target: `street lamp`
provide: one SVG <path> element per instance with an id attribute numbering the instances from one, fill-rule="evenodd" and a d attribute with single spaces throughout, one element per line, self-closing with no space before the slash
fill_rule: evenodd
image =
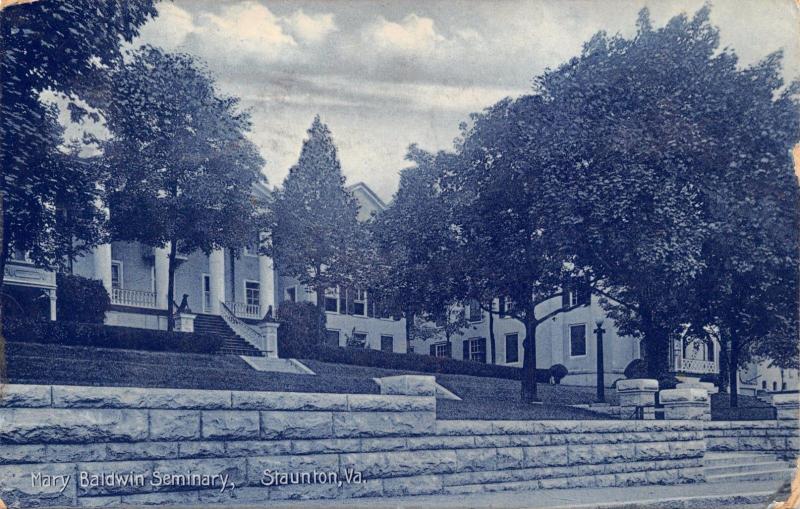
<path id="1" fill-rule="evenodd" d="M 602 327 L 604 320 L 601 316 L 594 320 L 597 327 L 593 332 L 596 334 L 597 347 L 596 351 L 597 367 L 597 402 L 605 402 L 604 373 L 604 364 L 603 341 L 603 334 L 605 331 Z"/>

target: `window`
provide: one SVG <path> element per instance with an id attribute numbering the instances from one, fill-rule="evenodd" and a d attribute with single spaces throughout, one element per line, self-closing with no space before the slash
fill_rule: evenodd
<path id="1" fill-rule="evenodd" d="M 435 357 L 446 358 L 451 357 L 451 352 L 450 343 L 445 342 L 430 344 L 430 355 Z"/>
<path id="2" fill-rule="evenodd" d="M 582 324 L 578 325 L 570 325 L 570 354 L 572 357 L 585 356 L 587 352 L 586 343 L 586 324 Z"/>
<path id="3" fill-rule="evenodd" d="M 578 287 L 564 291 L 562 298 L 562 308 L 571 308 L 576 306 L 589 305 L 591 300 L 591 293 L 588 287 Z"/>
<path id="4" fill-rule="evenodd" d="M 122 288 L 123 278 L 122 261 L 112 261 L 111 266 L 111 280 L 112 288 L 118 289 Z"/>
<path id="5" fill-rule="evenodd" d="M 469 300 L 468 313 L 468 320 L 472 322 L 482 321 L 482 310 L 479 302 L 475 299 Z"/>
<path id="6" fill-rule="evenodd" d="M 465 351 L 464 352 L 464 359 L 486 363 L 486 338 L 473 338 L 464 342 Z"/>
<path id="7" fill-rule="evenodd" d="M 762 381 L 762 389 L 765 390 L 767 389 L 767 383 L 766 381 Z"/>
<path id="8" fill-rule="evenodd" d="M 338 288 L 329 288 L 325 290 L 325 311 L 337 313 L 339 311 L 338 307 L 339 297 L 339 292 Z"/>
<path id="9" fill-rule="evenodd" d="M 203 310 L 207 312 L 211 307 L 210 274 L 203 274 L 202 277 L 203 303 Z"/>
<path id="10" fill-rule="evenodd" d="M 707 360 L 713 362 L 715 359 L 715 346 L 713 342 L 708 342 L 707 345 Z"/>
<path id="11" fill-rule="evenodd" d="M 519 358 L 518 345 L 519 347 L 518 334 L 507 334 L 505 338 L 506 363 L 518 362 Z"/>
<path id="12" fill-rule="evenodd" d="M 380 339 L 381 343 L 381 350 L 385 352 L 393 352 L 393 342 L 394 344 L 393 336 L 387 335 L 381 335 Z"/>
<path id="13" fill-rule="evenodd" d="M 245 299 L 246 304 L 251 306 L 255 306 L 259 305 L 260 295 L 260 283 L 256 281 L 245 281 Z"/>
<path id="14" fill-rule="evenodd" d="M 354 293 L 353 304 L 353 314 L 355 315 L 366 316 L 366 291 L 364 290 L 356 289 Z"/>
<path id="15" fill-rule="evenodd" d="M 782 382 L 781 386 L 781 390 L 784 391 L 787 389 L 787 384 L 786 382 Z"/>
<path id="16" fill-rule="evenodd" d="M 777 391 L 777 382 L 774 381 L 772 384 L 772 389 L 773 391 Z"/>
<path id="17" fill-rule="evenodd" d="M 296 287 L 293 286 L 286 289 L 286 300 L 287 300 L 291 302 L 296 302 L 297 295 L 296 294 Z"/>
<path id="18" fill-rule="evenodd" d="M 339 346 L 339 342 L 340 334 L 338 330 L 326 329 L 326 344 L 333 346 Z"/>
<path id="19" fill-rule="evenodd" d="M 366 348 L 367 344 L 367 334 L 360 332 L 353 332 L 352 337 L 353 346 Z"/>

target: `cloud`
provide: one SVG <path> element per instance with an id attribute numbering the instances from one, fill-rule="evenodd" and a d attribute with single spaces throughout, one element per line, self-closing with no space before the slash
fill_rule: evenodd
<path id="1" fill-rule="evenodd" d="M 413 13 L 408 15 L 400 22 L 391 22 L 382 17 L 366 29 L 364 35 L 367 44 L 366 48 L 375 47 L 379 49 L 403 53 L 411 53 L 416 54 L 433 52 L 438 45 L 446 41 L 444 37 L 437 33 L 433 19 L 419 16 Z"/>
<path id="2" fill-rule="evenodd" d="M 332 33 L 338 30 L 333 14 L 328 13 L 307 15 L 301 8 L 287 17 L 282 18 L 282 22 L 289 32 L 302 41 L 314 44 L 320 43 Z"/>
<path id="3" fill-rule="evenodd" d="M 268 58 L 278 58 L 285 51 L 290 50 L 297 46 L 296 40 L 289 34 L 285 32 L 279 19 L 266 7 L 258 2 L 247 1 L 226 6 L 220 14 L 205 12 L 199 16 L 196 33 L 204 37 L 203 44 L 212 46 L 213 51 L 223 50 L 228 53 L 239 53 L 264 56 Z"/>
<path id="4" fill-rule="evenodd" d="M 153 22 L 151 21 L 143 26 L 140 32 L 140 41 L 156 42 L 162 47 L 168 50 L 174 50 L 180 47 L 185 41 L 187 36 L 197 30 L 197 28 L 194 23 L 192 14 L 178 6 L 170 2 L 162 2 L 157 5 L 158 15 Z"/>

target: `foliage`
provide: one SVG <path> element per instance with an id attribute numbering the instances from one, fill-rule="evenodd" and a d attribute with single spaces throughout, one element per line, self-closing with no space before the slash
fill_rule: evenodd
<path id="1" fill-rule="evenodd" d="M 357 222 L 358 206 L 353 196 L 344 186 L 344 179 L 330 130 L 317 115 L 308 131 L 308 138 L 304 141 L 298 162 L 290 169 L 281 189 L 276 193 L 270 246 L 265 248 L 276 262 L 281 273 L 294 275 L 300 282 L 313 288 L 317 293 L 317 304 L 321 308 L 324 301 L 324 290 L 338 285 L 351 286 L 357 283 L 359 267 L 365 265 L 358 263 L 360 249 L 367 241 Z"/>
<path id="2" fill-rule="evenodd" d="M 57 315 L 59 319 L 84 323 L 94 323 L 103 324 L 105 317 L 105 313 L 110 307 L 110 298 L 107 291 L 101 281 L 63 273 L 57 273 Z"/>
<path id="3" fill-rule="evenodd" d="M 522 375 L 522 369 L 514 367 L 488 364 L 472 361 L 467 361 L 416 354 L 398 353 L 393 353 L 370 349 L 343 348 L 326 345 L 317 345 L 310 348 L 307 354 L 299 358 L 306 359 L 311 359 L 325 362 L 418 372 L 458 374 L 519 380 Z M 547 383 L 549 379 L 549 370 L 539 369 L 536 374 L 539 383 Z"/>
<path id="4" fill-rule="evenodd" d="M 324 344 L 326 332 L 326 314 L 311 302 L 298 302 L 284 301 L 278 306 L 276 318 L 280 324 L 278 331 L 278 350 L 283 357 L 301 357 L 307 354 L 314 346 Z"/>
<path id="5" fill-rule="evenodd" d="M 673 375 L 669 374 L 665 374 L 660 378 L 658 380 L 659 390 L 672 389 L 676 388 L 677 384 L 681 381 Z"/>
<path id="6" fill-rule="evenodd" d="M 50 321 L 6 320 L 4 324 L 4 334 L 7 340 L 11 341 L 35 343 L 49 343 L 61 345 L 84 346 L 138 350 L 195 353 L 215 353 L 222 347 L 222 339 L 217 336 L 199 334 L 103 325 L 99 324 L 68 321 Z"/>
<path id="7" fill-rule="evenodd" d="M 254 184 L 266 182 L 260 170 L 264 162 L 255 146 L 244 134 L 251 128 L 249 115 L 239 110 L 239 99 L 231 97 L 220 97 L 209 74 L 201 69 L 193 57 L 183 54 L 166 54 L 152 47 L 143 47 L 109 71 L 109 96 L 104 107 L 111 139 L 104 143 L 111 230 L 116 239 L 140 242 L 153 247 L 168 246 L 170 251 L 168 297 L 171 309 L 174 298 L 174 274 L 177 252 L 186 254 L 199 250 L 208 253 L 213 249 L 245 247 L 257 235 L 262 218 L 252 194 Z M 170 330 L 174 323 L 170 312 Z"/>
<path id="8" fill-rule="evenodd" d="M 57 121 L 57 109 L 43 103 L 40 96 L 44 90 L 65 95 L 73 106 L 78 98 L 94 103 L 90 92 L 96 85 L 100 67 L 109 64 L 120 56 L 120 44 L 136 37 L 140 26 L 156 13 L 153 0 L 144 0 L 133 3 L 109 2 L 98 3 L 93 0 L 55 0 L 3 6 L 0 27 L 0 47 L 4 48 L 0 62 L 0 75 L 4 76 L 0 112 L 0 165 L 3 169 L 0 184 L 3 230 L 0 258 L 0 279 L 3 275 L 2 267 L 12 247 L 27 252 L 32 261 L 40 265 L 57 267 L 103 239 L 102 216 L 93 204 L 97 196 L 96 177 L 91 165 L 75 153 L 62 147 L 62 130 Z"/>
<path id="9" fill-rule="evenodd" d="M 648 376 L 647 362 L 643 359 L 634 359 L 628 364 L 624 370 L 624 374 L 625 378 L 630 379 L 638 379 L 647 378 Z"/>
<path id="10" fill-rule="evenodd" d="M 549 368 L 549 375 L 554 379 L 555 384 L 560 384 L 561 380 L 568 375 L 569 371 L 564 365 L 560 364 L 555 364 Z"/>

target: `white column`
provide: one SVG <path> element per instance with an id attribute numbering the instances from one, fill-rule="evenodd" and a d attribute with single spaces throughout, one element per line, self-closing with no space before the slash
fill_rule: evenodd
<path id="1" fill-rule="evenodd" d="M 275 278 L 273 261 L 270 257 L 263 255 L 259 255 L 259 300 L 261 319 L 266 313 L 270 306 L 273 308 L 273 316 L 275 312 L 275 303 L 274 286 Z"/>
<path id="2" fill-rule="evenodd" d="M 50 320 L 55 321 L 57 318 L 57 293 L 55 289 L 51 289 L 46 291 L 49 299 L 50 309 Z"/>
<path id="3" fill-rule="evenodd" d="M 112 293 L 112 276 L 111 263 L 112 261 L 111 246 L 110 242 L 96 246 L 93 250 L 93 278 L 100 280 L 110 296 Z"/>
<path id="4" fill-rule="evenodd" d="M 217 249 L 212 251 L 209 257 L 210 291 L 210 312 L 213 314 L 220 314 L 220 302 L 225 300 L 225 274 L 224 253 L 224 249 Z"/>
<path id="5" fill-rule="evenodd" d="M 168 243 L 164 248 L 154 248 L 154 266 L 156 303 L 157 309 L 168 309 L 168 292 L 169 270 L 169 254 L 170 246 Z"/>

